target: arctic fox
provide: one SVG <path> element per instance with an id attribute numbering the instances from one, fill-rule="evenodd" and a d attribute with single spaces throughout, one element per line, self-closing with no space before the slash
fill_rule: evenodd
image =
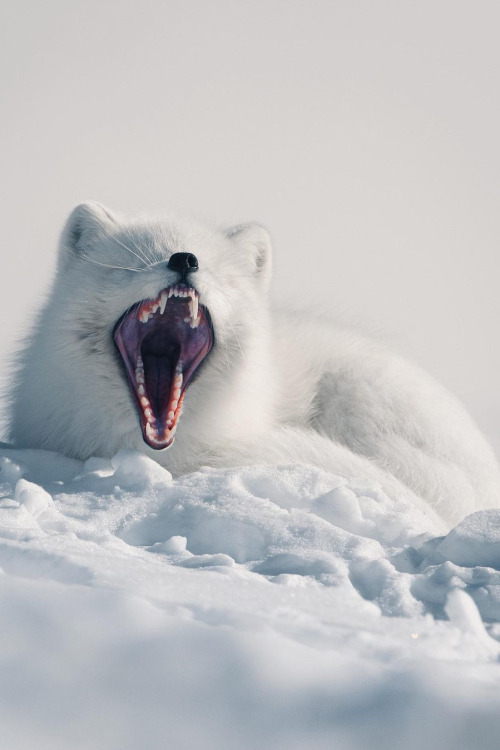
<path id="1" fill-rule="evenodd" d="M 75 207 L 62 233 L 56 277 L 49 298 L 23 351 L 12 392 L 10 436 L 16 446 L 49 449 L 84 460 L 93 455 L 111 457 L 122 447 L 142 450 L 178 476 L 204 465 L 225 466 L 249 463 L 309 462 L 352 480 L 380 484 L 386 491 L 410 494 L 430 504 L 447 522 L 455 522 L 476 509 L 500 505 L 500 475 L 495 456 L 460 403 L 422 371 L 378 345 L 352 333 L 336 330 L 325 321 L 291 311 L 273 312 L 270 305 L 271 245 L 268 233 L 258 224 L 244 224 L 224 231 L 189 220 L 123 219 L 93 201 Z"/>

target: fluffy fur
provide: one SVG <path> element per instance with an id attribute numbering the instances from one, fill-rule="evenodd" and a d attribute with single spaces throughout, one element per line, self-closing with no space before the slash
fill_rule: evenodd
<path id="1" fill-rule="evenodd" d="M 500 505 L 500 474 L 493 453 L 460 403 L 426 374 L 385 349 L 354 334 L 336 330 L 322 320 L 289 311 L 277 314 L 270 309 L 271 248 L 268 233 L 255 223 L 224 231 L 188 220 L 122 220 L 97 203 L 85 203 L 74 209 L 62 234 L 57 271 L 50 296 L 22 352 L 14 386 L 9 436 L 17 446 L 51 449 L 83 460 L 93 455 L 111 456 L 124 447 L 143 451 L 177 475 L 208 465 L 226 466 L 257 462 L 309 462 L 351 479 L 380 483 L 388 492 L 412 492 L 429 503 L 450 523 L 477 509 Z M 124 311 L 139 300 L 156 297 L 163 288 L 179 280 L 165 262 L 174 252 L 194 252 L 201 266 L 191 280 L 211 314 L 217 341 L 198 378 L 189 386 L 173 447 L 161 452 L 151 450 L 143 441 L 137 415 L 112 338 L 113 327 Z"/>

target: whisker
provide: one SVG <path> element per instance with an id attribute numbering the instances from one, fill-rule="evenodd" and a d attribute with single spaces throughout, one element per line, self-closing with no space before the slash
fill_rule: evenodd
<path id="1" fill-rule="evenodd" d="M 136 238 L 140 245 L 140 248 L 135 242 L 130 230 L 126 226 L 124 230 L 127 236 L 135 250 L 139 253 L 145 264 L 149 266 L 149 263 L 154 257 L 150 247 L 141 241 L 140 237 Z"/>
<path id="2" fill-rule="evenodd" d="M 139 255 L 126 245 L 122 242 L 115 236 L 112 234 L 106 234 L 108 236 L 127 251 L 136 257 L 140 261 L 146 265 L 147 264 L 144 258 Z M 106 231 L 104 224 L 96 217 L 97 223 Z"/>
<path id="3" fill-rule="evenodd" d="M 228 321 L 231 327 L 236 341 L 241 353 L 243 360 L 246 360 L 246 357 L 244 353 L 234 327 L 231 321 Z"/>
<path id="4" fill-rule="evenodd" d="M 86 255 L 82 253 L 77 253 L 69 247 L 62 243 L 61 242 L 61 246 L 67 251 L 74 255 L 75 257 L 84 259 L 91 263 L 108 268 L 112 269 L 121 270 L 126 270 L 140 273 L 148 270 L 147 267 L 143 268 L 136 268 L 116 265 L 106 264 L 91 258 Z"/>

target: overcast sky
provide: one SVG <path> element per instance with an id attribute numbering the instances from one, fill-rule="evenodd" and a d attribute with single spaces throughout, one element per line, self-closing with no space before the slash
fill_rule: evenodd
<path id="1" fill-rule="evenodd" d="M 268 226 L 274 238 L 276 261 L 275 295 L 328 303 L 335 314 L 378 333 L 429 370 L 463 398 L 479 422 L 495 440 L 500 435 L 499 266 L 500 7 L 499 2 L 307 0 L 234 0 L 138 2 L 3 1 L 0 27 L 1 107 L 2 272 L 0 278 L 0 367 L 6 370 L 6 353 L 29 322 L 53 271 L 58 232 L 73 204 L 92 197 L 120 211 L 179 209 L 197 212 L 225 223 L 255 218 Z"/>

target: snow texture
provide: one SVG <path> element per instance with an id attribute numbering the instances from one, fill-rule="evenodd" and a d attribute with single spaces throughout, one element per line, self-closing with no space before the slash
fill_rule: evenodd
<path id="1" fill-rule="evenodd" d="M 478 511 L 447 533 L 435 516 L 401 498 L 390 498 L 375 486 L 354 486 L 339 477 L 305 465 L 218 470 L 207 468 L 174 481 L 168 472 L 142 454 L 122 451 L 110 461 L 94 458 L 84 463 L 42 451 L 1 449 L 0 454 L 0 713 L 3 746 L 15 750 L 137 750 L 152 747 L 213 750 L 392 749 L 460 750 L 500 746 L 500 511 Z"/>

